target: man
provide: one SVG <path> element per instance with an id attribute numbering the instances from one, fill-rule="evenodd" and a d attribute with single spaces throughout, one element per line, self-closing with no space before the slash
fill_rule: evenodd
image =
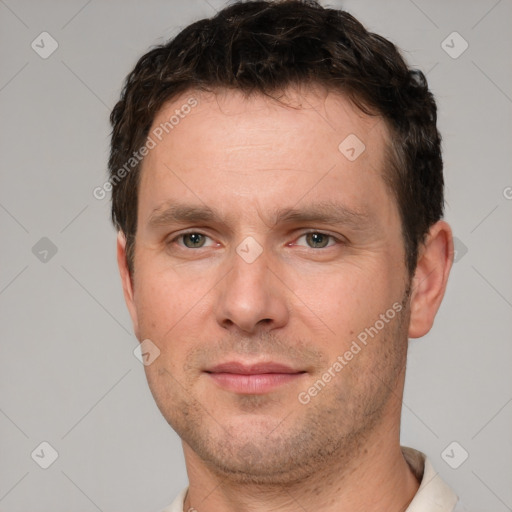
<path id="1" fill-rule="evenodd" d="M 450 226 L 443 219 L 443 174 L 435 103 L 421 72 L 410 70 L 392 43 L 370 32 L 346 12 L 324 8 L 312 1 L 257 2 L 235 3 L 211 18 L 189 25 L 177 37 L 143 56 L 127 79 L 122 95 L 111 116 L 113 131 L 109 165 L 113 190 L 112 216 L 118 231 L 118 260 L 125 296 L 135 332 L 147 356 L 145 369 L 150 389 L 163 416 L 182 439 L 189 485 L 165 511 L 229 512 L 234 511 L 458 511 L 457 496 L 439 477 L 423 454 L 398 444 L 408 338 L 422 337 L 430 330 L 444 294 L 454 254 Z"/>

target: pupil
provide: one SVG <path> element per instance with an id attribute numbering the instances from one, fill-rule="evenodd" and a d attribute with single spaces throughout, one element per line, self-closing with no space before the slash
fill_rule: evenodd
<path id="1" fill-rule="evenodd" d="M 310 235 L 315 245 L 320 244 L 321 246 L 325 246 L 325 244 L 323 244 L 324 235 L 319 233 L 312 233 Z"/>
<path id="2" fill-rule="evenodd" d="M 191 241 L 192 245 L 196 245 L 200 243 L 201 239 L 200 238 L 202 235 L 195 233 L 191 233 L 193 234 L 189 234 L 188 236 Z"/>

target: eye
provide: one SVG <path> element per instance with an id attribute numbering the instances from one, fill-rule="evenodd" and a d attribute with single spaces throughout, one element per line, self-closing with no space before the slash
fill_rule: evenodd
<path id="1" fill-rule="evenodd" d="M 306 239 L 306 243 L 312 248 L 320 249 L 336 245 L 336 243 L 342 243 L 332 235 L 325 233 L 317 231 L 312 231 L 302 235 L 297 240 L 304 238 Z M 328 245 L 331 239 L 334 243 Z"/>
<path id="2" fill-rule="evenodd" d="M 179 243 L 177 244 L 183 247 L 191 249 L 195 249 L 205 247 L 206 240 L 210 238 L 205 235 L 198 232 L 187 232 L 179 235 L 174 238 L 169 242 L 170 244 L 175 243 L 180 240 L 183 240 L 183 245 Z"/>

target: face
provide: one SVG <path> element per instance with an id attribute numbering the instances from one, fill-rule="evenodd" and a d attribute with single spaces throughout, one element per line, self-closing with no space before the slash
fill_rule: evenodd
<path id="1" fill-rule="evenodd" d="M 349 457 L 372 435 L 398 423 L 409 322 L 408 282 L 400 220 L 395 200 L 383 181 L 385 147 L 388 134 L 383 120 L 365 116 L 340 95 L 310 90 L 300 93 L 287 91 L 287 106 L 259 96 L 248 99 L 237 93 L 188 93 L 165 106 L 154 120 L 153 130 L 170 119 L 193 96 L 198 103 L 168 131 L 145 158 L 141 172 L 133 276 L 126 275 L 122 236 L 119 251 L 126 296 L 138 340 L 150 340 L 161 353 L 144 371 L 159 409 L 184 442 L 185 456 L 199 460 L 215 471 L 247 482 L 285 481 L 313 471 L 329 457 Z"/>

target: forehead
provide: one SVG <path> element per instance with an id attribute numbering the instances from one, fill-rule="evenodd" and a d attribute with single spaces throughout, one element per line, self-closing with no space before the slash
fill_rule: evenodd
<path id="1" fill-rule="evenodd" d="M 247 95 L 238 90 L 221 89 L 209 92 L 191 90 L 164 104 L 155 116 L 151 130 L 156 133 L 158 139 L 172 144 L 173 138 L 178 145 L 185 136 L 188 142 L 187 147 L 194 146 L 197 156 L 201 155 L 201 150 L 209 140 L 223 138 L 224 146 L 235 145 L 243 140 L 254 147 L 258 142 L 263 141 L 272 133 L 275 148 L 292 142 L 292 138 L 299 144 L 307 143 L 306 147 L 314 146 L 320 139 L 335 143 L 349 135 L 359 135 L 373 155 L 377 154 L 389 136 L 384 120 L 379 116 L 367 116 L 342 94 L 317 87 L 290 88 L 272 97 L 257 94 Z M 289 149 L 283 146 L 283 151 Z M 287 158 L 293 156 L 287 153 Z"/>
<path id="2" fill-rule="evenodd" d="M 370 209 L 385 198 L 386 189 L 382 176 L 386 165 L 385 152 L 388 136 L 386 125 L 381 117 L 365 115 L 342 95 L 326 91 L 289 89 L 282 94 L 279 101 L 257 94 L 248 97 L 237 90 L 223 90 L 212 92 L 189 91 L 167 103 L 156 115 L 149 134 L 156 144 L 143 161 L 140 188 L 140 202 L 151 203 L 152 210 L 141 212 L 146 216 L 161 205 L 188 196 L 197 204 L 208 199 L 227 211 L 235 208 L 234 197 L 261 206 L 264 200 L 272 207 L 287 202 L 294 204 L 307 194 L 310 203 L 316 196 L 321 200 L 330 200 L 337 192 L 346 204 L 358 210 Z"/>

